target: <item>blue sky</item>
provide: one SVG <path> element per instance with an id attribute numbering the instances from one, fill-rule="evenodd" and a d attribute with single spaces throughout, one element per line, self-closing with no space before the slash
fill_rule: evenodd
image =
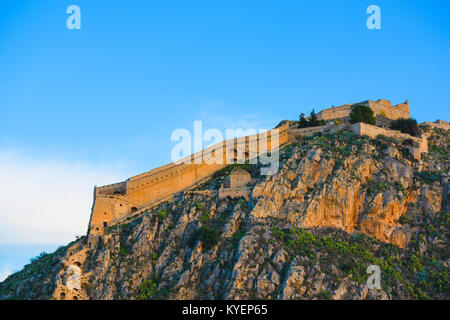
<path id="1" fill-rule="evenodd" d="M 396 104 L 409 98 L 412 115 L 419 121 L 449 120 L 450 82 L 450 1 L 364 1 L 360 0 L 330 1 L 166 1 L 4 0 L 0 6 L 0 191 L 4 195 L 0 200 L 0 276 L 24 265 L 4 249 L 32 245 L 30 250 L 17 250 L 23 257 L 36 256 L 42 248 L 49 250 L 84 233 L 88 222 L 94 184 L 112 183 L 169 162 L 172 147 L 171 134 L 177 128 L 193 129 L 193 120 L 202 120 L 205 128 L 271 128 L 283 119 L 297 119 L 300 113 L 363 100 L 385 98 Z M 381 9 L 382 30 L 368 30 L 366 7 L 376 3 Z M 81 9 L 81 30 L 68 30 L 66 7 L 76 3 Z"/>

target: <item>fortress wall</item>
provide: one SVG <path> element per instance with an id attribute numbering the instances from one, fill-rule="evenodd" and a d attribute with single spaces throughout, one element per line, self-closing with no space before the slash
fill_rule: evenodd
<path id="1" fill-rule="evenodd" d="M 403 103 L 399 104 L 393 107 L 397 110 L 403 112 L 407 112 L 409 116 L 410 111 L 409 107 L 409 103 L 407 99 L 405 103 Z"/>
<path id="2" fill-rule="evenodd" d="M 180 164 L 172 164 L 151 172 L 153 174 L 142 175 L 130 178 L 127 184 L 127 198 L 131 196 L 134 202 L 139 203 L 146 203 L 148 199 L 148 190 L 155 194 L 161 193 L 165 194 L 164 188 L 169 184 L 171 189 L 186 188 L 211 175 L 216 171 L 224 167 L 226 164 L 206 164 L 204 161 L 204 155 L 210 154 L 213 150 L 218 152 L 223 151 L 222 155 L 224 162 L 227 158 L 227 154 L 233 157 L 237 156 L 236 150 L 240 148 L 249 154 L 249 143 L 255 143 L 257 147 L 259 142 L 262 138 L 263 134 L 259 134 L 253 136 L 231 139 L 213 146 L 209 147 L 202 151 L 190 156 L 191 164 L 182 163 Z M 288 140 L 287 126 L 279 133 L 279 144 L 285 144 Z M 266 142 L 268 151 L 272 148 L 271 135 L 273 130 L 268 133 L 268 137 Z M 265 150 L 256 149 L 257 154 Z M 158 190 L 153 190 L 155 186 Z"/>
<path id="3" fill-rule="evenodd" d="M 391 124 L 393 120 L 389 118 L 385 117 L 381 115 L 376 115 L 376 125 L 377 127 L 381 127 L 390 128 Z"/>
<path id="4" fill-rule="evenodd" d="M 126 183 L 124 182 L 119 182 L 121 183 L 116 183 L 104 186 L 99 187 L 97 188 L 97 192 L 100 194 L 116 194 L 114 193 L 121 194 L 125 194 L 126 190 Z"/>
<path id="5" fill-rule="evenodd" d="M 132 210 L 130 209 L 137 205 L 124 196 L 114 196 L 98 194 L 96 197 L 94 206 L 91 217 L 90 226 L 90 233 L 99 234 L 103 234 L 104 229 L 104 222 L 107 222 L 107 228 L 110 224 L 110 222 L 118 218 L 127 214 Z"/>
<path id="6" fill-rule="evenodd" d="M 431 127 L 432 128 L 442 129 L 446 130 L 450 130 L 450 123 L 446 121 L 442 120 L 438 120 L 434 122 L 426 122 L 419 124 L 422 125 L 426 125 Z"/>
<path id="7" fill-rule="evenodd" d="M 155 200 L 183 190 L 192 186 L 197 182 L 211 175 L 216 171 L 224 167 L 226 164 L 213 164 L 209 165 L 203 164 L 184 164 L 179 167 L 176 167 L 172 170 L 156 177 L 150 177 L 131 182 L 128 189 L 127 198 L 136 203 L 138 208 L 149 205 Z"/>
<path id="8" fill-rule="evenodd" d="M 126 181 L 133 181 L 148 177 L 149 176 L 155 175 L 159 173 L 162 173 L 176 166 L 176 164 L 173 163 L 159 167 L 147 172 L 131 177 Z"/>
<path id="9" fill-rule="evenodd" d="M 103 223 L 106 222 L 108 226 L 114 221 L 128 215 L 134 211 L 150 205 L 154 202 L 173 194 L 184 190 L 195 185 L 195 183 L 211 175 L 218 170 L 224 167 L 224 164 L 214 164 L 210 165 L 200 164 L 184 164 L 176 166 L 171 170 L 159 172 L 157 174 L 145 177 L 138 180 L 127 181 L 127 194 L 124 196 L 98 195 L 96 199 L 91 221 L 91 231 L 95 234 L 103 234 Z"/>
<path id="10" fill-rule="evenodd" d="M 249 153 L 249 144 L 254 142 L 257 147 L 262 135 L 261 134 L 248 137 L 245 137 L 229 140 L 210 147 L 189 157 L 192 164 L 180 163 L 182 164 L 171 164 L 145 174 L 130 178 L 127 182 L 127 198 L 134 197 L 133 201 L 139 204 L 147 200 L 149 188 L 156 186 L 162 189 L 168 180 L 173 180 L 177 177 L 183 177 L 189 180 L 188 186 L 179 179 L 170 182 L 173 187 L 181 186 L 186 187 L 192 185 L 210 175 L 225 166 L 222 164 L 206 164 L 204 161 L 204 155 L 207 155 L 214 150 L 218 152 L 222 151 L 222 157 L 224 161 L 227 159 L 227 154 L 234 158 L 240 155 L 235 151 L 241 147 L 243 151 Z M 282 144 L 286 143 L 288 139 L 287 126 L 279 136 L 279 143 Z M 270 133 L 266 143 L 269 151 L 272 145 Z M 259 153 L 265 150 L 259 150 L 259 148 L 255 148 L 255 152 Z M 140 198 L 139 193 L 143 192 L 144 196 Z M 164 191 L 153 191 L 156 193 Z"/>
<path id="11" fill-rule="evenodd" d="M 106 197 L 98 196 L 95 203 L 94 209 L 92 213 L 89 230 L 89 234 L 104 234 L 104 229 L 103 224 L 104 222 L 109 223 L 114 217 L 116 213 L 115 210 L 116 205 L 115 201 L 111 201 Z"/>
<path id="12" fill-rule="evenodd" d="M 327 109 L 324 110 L 318 113 L 317 116 L 319 120 L 329 120 L 341 118 L 349 117 L 351 110 L 353 104 L 348 104 L 344 105 Z"/>
<path id="13" fill-rule="evenodd" d="M 116 218 L 110 221 L 109 226 L 113 226 L 117 224 L 122 223 L 126 221 L 131 217 L 137 217 L 144 213 L 151 211 L 154 208 L 164 202 L 170 201 L 168 202 L 170 202 L 180 198 L 179 197 L 183 195 L 183 191 L 179 193 L 175 193 L 165 197 L 157 199 L 158 200 L 153 201 L 150 205 L 140 208 L 132 213 L 131 212 L 127 212 L 126 214 L 119 216 Z"/>
<path id="14" fill-rule="evenodd" d="M 372 109 L 375 114 L 384 116 L 394 120 L 396 119 L 403 118 L 410 118 L 409 107 L 407 104 L 401 104 L 392 107 L 381 104 L 377 102 L 369 101 L 367 105 Z"/>
<path id="15" fill-rule="evenodd" d="M 206 149 L 207 154 L 213 150 L 223 150 L 223 164 L 208 164 L 204 163 L 203 158 L 204 151 L 199 152 L 184 159 L 191 159 L 191 164 L 183 163 L 178 164 L 173 163 L 133 177 L 124 182 L 103 187 L 98 188 L 91 218 L 90 229 L 90 233 L 95 234 L 104 234 L 103 225 L 106 221 L 107 227 L 114 221 L 122 218 L 130 214 L 134 211 L 139 210 L 150 205 L 158 200 L 193 187 L 199 182 L 210 177 L 217 171 L 231 163 L 225 163 L 227 153 L 231 153 L 230 158 L 236 158 L 236 150 L 240 146 L 248 153 L 250 143 L 256 143 L 263 141 L 264 134 L 258 134 L 253 136 L 231 139 L 217 144 Z M 275 132 L 279 132 L 279 145 L 281 146 L 285 144 L 289 141 L 288 124 L 277 129 L 273 129 L 267 133 L 267 150 L 270 151 L 272 147 L 272 137 Z M 126 190 L 124 195 L 117 194 L 117 190 Z M 258 154 L 264 150 L 257 148 Z M 196 165 L 195 160 L 202 162 Z M 227 149 L 227 142 L 230 147 Z M 113 194 L 105 194 L 109 192 Z"/>
<path id="16" fill-rule="evenodd" d="M 181 163 L 186 163 L 189 158 L 190 158 L 191 163 L 195 163 L 195 159 L 202 159 L 204 155 L 214 150 L 220 149 L 225 150 L 225 147 L 230 144 L 233 145 L 233 140 L 235 148 L 237 144 L 247 143 L 245 150 L 248 151 L 248 144 L 251 142 L 258 144 L 259 141 L 264 134 L 264 133 L 260 134 L 257 134 L 240 138 L 235 138 L 227 140 L 212 146 L 207 147 L 201 151 L 180 160 Z M 134 176 L 128 179 L 129 182 L 134 181 L 142 179 L 159 174 L 163 177 L 169 172 L 179 166 L 175 163 L 171 163 L 154 169 L 150 171 Z M 278 128 L 280 140 L 286 142 L 288 138 L 288 124 Z M 274 129 L 267 132 L 268 138 L 268 148 L 272 147 L 271 146 L 270 141 L 270 135 L 276 130 Z M 245 142 L 241 139 L 245 138 Z M 202 164 L 202 160 L 198 161 Z M 280 141 L 280 146 L 282 144 Z M 225 154 L 224 157 L 225 160 Z"/>
<path id="17" fill-rule="evenodd" d="M 322 126 L 310 127 L 304 128 L 292 129 L 291 132 L 292 135 L 295 136 L 309 135 L 318 132 L 322 132 L 328 130 L 332 126 L 326 125 Z"/>
<path id="18" fill-rule="evenodd" d="M 232 188 L 221 188 L 219 189 L 219 193 L 218 195 L 219 199 L 226 198 L 228 195 L 232 198 L 243 197 L 247 200 L 249 200 L 251 188 L 247 187 L 236 187 Z"/>
<path id="19" fill-rule="evenodd" d="M 214 190 L 190 190 L 185 192 L 184 191 L 184 195 L 195 195 L 210 196 L 214 196 L 218 194 L 218 191 Z"/>
<path id="20" fill-rule="evenodd" d="M 338 131 L 344 128 L 345 126 L 344 124 L 338 125 L 332 125 L 326 124 L 328 125 L 312 127 L 295 129 L 291 129 L 291 133 L 290 134 L 293 138 L 296 137 L 307 135 L 311 135 L 317 132 L 323 132 L 332 130 L 333 131 Z"/>
<path id="21" fill-rule="evenodd" d="M 391 102 L 389 100 L 383 99 L 378 99 L 380 100 L 376 101 L 377 103 L 385 106 L 386 107 L 391 107 Z"/>
<path id="22" fill-rule="evenodd" d="M 398 130 L 390 130 L 378 127 L 364 123 L 357 123 L 352 125 L 352 129 L 356 134 L 361 135 L 366 135 L 372 138 L 376 138 L 378 135 L 382 135 L 400 140 L 400 141 L 411 140 L 414 142 L 414 146 L 410 150 L 413 155 L 415 159 L 419 160 L 422 153 L 428 153 L 428 142 L 426 137 L 419 138 L 411 136 L 407 134 L 402 133 Z"/>
<path id="23" fill-rule="evenodd" d="M 409 107 L 408 100 L 404 103 L 395 106 L 391 106 L 391 102 L 389 100 L 381 99 L 377 101 L 368 100 L 358 103 L 352 104 L 348 104 L 323 110 L 317 114 L 319 120 L 330 120 L 349 117 L 353 105 L 364 105 L 370 107 L 375 114 L 387 117 L 391 119 L 410 118 Z"/>

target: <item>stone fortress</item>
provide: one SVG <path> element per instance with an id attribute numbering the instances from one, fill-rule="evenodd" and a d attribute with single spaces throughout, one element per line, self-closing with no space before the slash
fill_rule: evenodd
<path id="1" fill-rule="evenodd" d="M 188 192 L 196 186 L 210 178 L 217 171 L 232 163 L 248 163 L 249 159 L 253 158 L 266 151 L 274 151 L 278 148 L 282 148 L 302 136 L 309 135 L 319 132 L 349 128 L 359 135 L 367 135 L 374 138 L 380 134 L 411 142 L 409 148 L 415 159 L 420 159 L 421 154 L 428 151 L 427 137 L 413 137 L 395 130 L 385 129 L 392 120 L 402 118 L 410 118 L 408 101 L 394 106 L 387 100 L 381 99 L 375 102 L 371 100 L 324 109 L 317 114 L 318 120 L 323 120 L 327 123 L 322 126 L 304 128 L 298 129 L 296 121 L 282 121 L 278 127 L 264 134 L 259 134 L 225 141 L 194 154 L 189 157 L 190 163 L 186 163 L 186 158 L 179 163 L 172 163 L 132 177 L 123 182 L 94 188 L 94 200 L 88 230 L 88 247 L 94 245 L 97 237 L 108 233 L 108 228 L 123 221 L 131 216 L 136 216 L 148 210 L 152 207 L 164 201 L 170 200 L 184 192 Z M 219 197 L 234 196 L 242 196 L 248 199 L 250 177 L 241 171 L 231 175 L 219 191 Z M 365 105 L 370 107 L 376 115 L 377 122 L 375 126 L 363 123 L 349 124 L 349 117 L 353 105 Z M 221 150 L 226 161 L 222 164 L 209 164 L 205 161 L 207 156 L 213 156 L 216 150 Z M 266 148 L 262 148 L 258 145 L 256 150 L 251 146 L 262 141 Z M 243 184 L 230 185 L 240 178 L 245 179 Z"/>
<path id="2" fill-rule="evenodd" d="M 380 99 L 381 100 L 375 101 L 368 100 L 356 104 L 360 105 L 364 105 L 370 107 L 377 117 L 382 117 L 394 120 L 402 118 L 410 118 L 409 102 L 407 100 L 403 103 L 393 106 L 391 106 L 390 100 Z M 318 119 L 321 120 L 330 121 L 340 119 L 349 119 L 351 110 L 354 103 L 350 104 L 346 104 L 341 106 L 329 108 L 321 111 L 317 114 Z"/>
<path id="3" fill-rule="evenodd" d="M 382 135 L 395 138 L 401 141 L 407 141 L 407 146 L 415 159 L 419 161 L 422 153 L 428 152 L 427 135 L 413 137 L 395 130 L 388 129 L 391 120 L 402 118 L 410 118 L 408 101 L 392 107 L 388 100 L 368 101 L 324 109 L 317 114 L 318 118 L 325 121 L 325 125 L 298 129 L 298 121 L 283 121 L 274 129 L 266 133 L 228 140 L 207 148 L 184 159 L 178 163 L 173 163 L 130 178 L 123 182 L 94 188 L 94 200 L 91 213 L 87 237 L 87 247 L 77 243 L 69 249 L 63 261 L 63 267 L 57 277 L 57 286 L 53 294 L 54 299 L 67 300 L 87 299 L 80 287 L 89 283 L 90 274 L 84 274 L 80 271 L 89 251 L 100 239 L 104 241 L 109 237 L 107 228 L 121 223 L 125 220 L 141 215 L 162 202 L 187 194 L 201 193 L 221 198 L 230 197 L 243 197 L 249 201 L 254 180 L 247 171 L 240 169 L 233 171 L 226 178 L 218 190 L 192 190 L 197 186 L 211 178 L 215 172 L 233 163 L 246 163 L 264 153 L 276 151 L 304 137 L 318 132 L 337 131 L 347 128 L 359 135 L 366 135 L 373 138 Z M 349 118 L 352 106 L 362 104 L 368 106 L 375 112 L 377 122 L 375 126 L 364 123 L 349 124 Z M 449 123 L 439 120 L 433 123 L 423 123 L 433 128 L 450 129 Z M 211 164 L 207 159 L 216 155 L 218 150 L 226 161 L 222 164 Z"/>

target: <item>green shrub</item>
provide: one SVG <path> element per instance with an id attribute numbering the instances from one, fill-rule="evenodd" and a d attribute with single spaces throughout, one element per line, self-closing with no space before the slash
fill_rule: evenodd
<path id="1" fill-rule="evenodd" d="M 139 285 L 138 290 L 136 297 L 137 300 L 148 300 L 156 298 L 158 294 L 158 282 L 155 276 L 153 276 L 149 279 L 145 280 Z"/>
<path id="2" fill-rule="evenodd" d="M 328 290 L 324 289 L 319 293 L 319 299 L 322 300 L 331 300 L 331 294 Z"/>
<path id="3" fill-rule="evenodd" d="M 430 184 L 440 180 L 438 173 L 427 171 L 417 172 L 417 171 L 413 174 L 417 177 L 422 181 L 428 184 Z"/>
<path id="4" fill-rule="evenodd" d="M 246 232 L 244 230 L 241 230 L 237 231 L 234 235 L 233 233 L 232 239 L 233 243 L 237 244 L 240 240 L 244 236 Z"/>
<path id="5" fill-rule="evenodd" d="M 161 210 L 158 210 L 157 215 L 158 219 L 161 221 L 165 219 L 167 215 L 167 211 L 163 209 L 159 209 Z"/>
<path id="6" fill-rule="evenodd" d="M 410 221 L 409 215 L 406 213 L 404 214 L 400 217 L 399 222 L 402 224 L 408 224 Z"/>
<path id="7" fill-rule="evenodd" d="M 309 127 L 309 123 L 307 119 L 305 117 L 303 113 L 300 115 L 299 122 L 299 128 L 304 128 Z"/>
<path id="8" fill-rule="evenodd" d="M 122 256 L 126 256 L 130 253 L 129 252 L 128 248 L 122 245 L 120 245 L 120 248 L 119 252 Z"/>
<path id="9" fill-rule="evenodd" d="M 200 216 L 200 221 L 202 224 L 206 224 L 209 220 L 210 218 L 210 214 L 209 212 L 205 210 L 204 212 L 203 210 Z"/>
<path id="10" fill-rule="evenodd" d="M 30 263 L 32 263 L 42 258 L 47 255 L 49 255 L 44 251 L 42 252 L 37 256 L 33 258 L 30 259 Z"/>
<path id="11" fill-rule="evenodd" d="M 377 191 L 379 192 L 383 192 L 387 190 L 389 190 L 389 186 L 387 182 L 383 183 L 379 181 L 377 181 L 376 186 Z"/>
<path id="12" fill-rule="evenodd" d="M 198 201 L 197 202 L 196 200 L 195 205 L 198 210 L 203 210 L 204 206 L 203 204 Z"/>
<path id="13" fill-rule="evenodd" d="M 418 136 L 421 134 L 421 130 L 418 125 L 416 120 L 414 119 L 409 119 L 401 118 L 403 119 L 392 120 L 390 128 L 394 130 L 399 130 L 403 133 L 409 134 L 413 136 Z"/>
<path id="14" fill-rule="evenodd" d="M 404 194 L 405 190 L 405 189 L 401 182 L 397 182 L 397 184 L 396 182 L 397 190 L 403 192 Z"/>
<path id="15" fill-rule="evenodd" d="M 319 120 L 316 115 L 314 109 L 313 109 L 310 114 L 310 116 L 307 120 L 302 113 L 300 116 L 299 123 L 299 128 L 313 127 L 318 126 L 324 125 L 327 123 L 323 120 Z"/>
<path id="16" fill-rule="evenodd" d="M 157 261 L 158 257 L 158 255 L 155 251 L 153 254 L 152 252 L 151 258 L 152 264 L 155 265 Z"/>
<path id="17" fill-rule="evenodd" d="M 368 124 L 375 125 L 376 123 L 376 118 L 373 111 L 372 111 L 370 107 L 362 105 L 354 105 L 350 114 L 350 123 L 354 123 L 363 122 Z"/>
<path id="18" fill-rule="evenodd" d="M 199 240 L 200 240 L 202 244 L 204 250 L 208 251 L 209 250 L 214 247 L 218 243 L 220 235 L 219 231 L 208 226 L 202 226 L 195 232 L 194 233 L 189 241 L 189 245 L 192 247 L 198 239 Z"/>

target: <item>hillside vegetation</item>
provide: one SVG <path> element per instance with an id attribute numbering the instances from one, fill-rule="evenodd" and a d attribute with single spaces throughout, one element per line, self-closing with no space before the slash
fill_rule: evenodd
<path id="1" fill-rule="evenodd" d="M 428 128 L 430 152 L 420 161 L 413 160 L 405 145 L 393 139 L 380 136 L 376 139 L 358 136 L 349 131 L 319 134 L 300 139 L 283 149 L 280 156 L 280 170 L 273 177 L 259 176 L 258 166 L 239 165 L 249 171 L 256 180 L 250 202 L 243 199 L 223 199 L 192 193 L 178 200 L 161 204 L 137 218 L 110 228 L 108 235 L 91 250 L 81 268 L 83 273 L 91 275 L 80 289 L 88 299 L 448 299 L 450 295 L 449 267 L 450 261 L 448 246 L 450 222 L 448 197 L 449 153 L 450 131 Z M 59 261 L 67 252 L 69 245 L 50 255 L 41 257 L 0 284 L 0 299 L 46 299 L 51 297 L 57 272 L 62 268 Z M 367 289 L 368 265 L 379 265 L 381 272 L 381 289 Z M 197 189 L 216 189 L 234 166 L 229 166 Z M 79 239 L 79 249 L 85 248 L 84 239 Z"/>

